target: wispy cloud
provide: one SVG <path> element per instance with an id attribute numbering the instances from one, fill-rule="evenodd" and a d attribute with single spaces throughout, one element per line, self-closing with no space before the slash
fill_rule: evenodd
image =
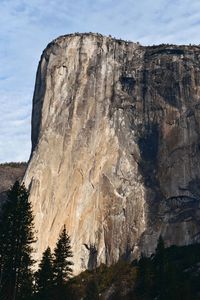
<path id="1" fill-rule="evenodd" d="M 37 65 L 42 51 L 48 42 L 60 35 L 66 34 L 72 32 L 99 32 L 106 35 L 110 34 L 113 36 L 135 41 L 145 44 L 172 43 L 183 44 L 194 43 L 199 44 L 200 21 L 200 0 L 194 0 L 105 0 L 9 0 L 1 0 L 0 37 L 0 147 L 0 162 L 14 160 L 27 160 L 30 152 L 30 120 L 32 96 Z"/>
<path id="2" fill-rule="evenodd" d="M 0 96 L 0 108 L 1 106 L 0 115 L 0 162 L 7 161 L 23 161 L 28 159 L 30 148 L 30 119 L 31 107 L 30 103 L 31 95 L 28 91 L 23 91 L 23 89 L 21 93 L 16 91 L 10 91 L 2 92 Z"/>

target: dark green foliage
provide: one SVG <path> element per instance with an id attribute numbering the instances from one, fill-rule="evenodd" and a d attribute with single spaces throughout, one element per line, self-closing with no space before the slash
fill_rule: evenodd
<path id="1" fill-rule="evenodd" d="M 69 279 L 72 274 L 72 268 L 71 268 L 73 264 L 70 259 L 72 256 L 71 246 L 70 243 L 70 239 L 66 231 L 65 225 L 62 231 L 59 236 L 53 255 L 52 255 L 49 247 L 44 251 L 42 259 L 39 265 L 39 268 L 35 275 L 36 282 L 35 287 L 35 291 L 34 300 L 55 300 L 57 299 L 62 300 L 77 299 L 72 295 L 74 294 L 69 283 Z"/>
<path id="2" fill-rule="evenodd" d="M 181 247 L 173 246 L 169 248 L 165 248 L 162 239 L 160 238 L 155 254 L 150 257 L 146 257 L 143 255 L 139 261 L 135 261 L 131 264 L 121 260 L 116 264 L 109 267 L 102 265 L 95 270 L 91 271 L 87 270 L 76 277 L 69 279 L 59 288 L 55 285 L 53 297 L 48 300 L 64 300 L 97 299 L 102 300 L 109 295 L 109 300 L 153 300 L 157 299 L 178 300 L 200 300 L 200 288 L 199 284 L 200 280 L 200 244 Z M 159 283 L 163 284 L 163 290 L 159 287 Z M 158 274 L 161 274 L 161 278 L 158 278 Z M 161 262 L 164 264 L 162 267 Z M 38 299 L 43 300 L 43 298 Z"/>
<path id="3" fill-rule="evenodd" d="M 137 283 L 135 291 L 137 296 L 136 299 L 147 300 L 145 299 L 172 300 L 200 300 L 200 271 L 199 267 L 200 261 L 200 244 L 181 247 L 173 246 L 165 249 L 163 239 L 160 236 L 155 254 L 150 257 L 142 257 L 138 263 L 138 277 L 136 283 Z"/>
<path id="4" fill-rule="evenodd" d="M 149 300 L 158 297 L 158 299 L 165 299 L 166 291 L 167 284 L 166 275 L 167 260 L 165 251 L 164 242 L 160 235 L 158 242 L 155 255 L 149 258 L 142 255 L 138 263 L 138 271 L 137 284 L 136 293 L 138 299 L 147 299 Z"/>
<path id="5" fill-rule="evenodd" d="M 49 300 L 52 298 L 53 280 L 53 257 L 51 253 L 51 249 L 48 247 L 44 252 L 42 258 L 41 262 L 40 262 L 38 270 L 36 273 L 35 279 L 36 281 L 36 289 L 38 298 L 40 298 L 44 300 Z"/>
<path id="6" fill-rule="evenodd" d="M 32 292 L 32 282 L 33 276 L 31 268 L 34 262 L 31 256 L 33 250 L 32 245 L 35 241 L 34 236 L 34 231 L 33 218 L 31 205 L 28 199 L 29 195 L 23 183 L 21 186 L 18 180 L 8 192 L 8 201 L 5 202 L 2 208 L 0 223 L 0 248 L 1 266 L 0 287 L 1 299 L 13 300 L 11 299 L 20 300 L 30 299 Z"/>
<path id="7" fill-rule="evenodd" d="M 54 250 L 54 263 L 53 261 L 54 267 L 54 282 L 55 286 L 63 286 L 67 280 L 71 277 L 72 273 L 72 269 L 71 267 L 73 264 L 70 259 L 73 255 L 72 254 L 70 242 L 70 238 L 67 233 L 66 231 L 66 227 L 64 225 L 64 227 L 61 233 L 60 233 L 58 241 Z"/>
<path id="8" fill-rule="evenodd" d="M 109 291 L 109 299 L 131 300 L 136 299 L 129 295 L 125 296 L 123 291 L 131 289 L 135 281 L 137 276 L 137 267 L 133 266 L 130 264 L 122 260 L 121 260 L 115 264 L 109 267 L 103 264 L 94 270 L 88 270 L 69 280 L 70 287 L 73 294 L 73 300 L 88 299 L 97 299 L 101 300 L 105 299 L 108 289 Z"/>
<path id="9" fill-rule="evenodd" d="M 27 162 L 3 162 L 5 163 L 0 163 L 0 166 L 8 166 L 12 167 L 25 166 L 27 165 Z"/>
<path id="10" fill-rule="evenodd" d="M 86 287 L 86 295 L 84 299 L 85 300 L 99 300 L 99 297 L 98 284 L 96 279 L 92 279 L 92 281 L 91 279 Z"/>
<path id="11" fill-rule="evenodd" d="M 142 254 L 141 258 L 138 263 L 138 268 L 137 287 L 137 291 L 138 297 L 142 299 L 145 295 L 145 299 L 151 299 L 153 292 L 151 288 L 153 284 L 154 278 L 154 270 L 152 261 L 143 255 Z"/>
<path id="12" fill-rule="evenodd" d="M 8 193 L 8 201 L 2 206 L 2 213 L 0 221 L 0 300 L 73 300 L 86 299 L 84 300 L 97 299 L 102 300 L 109 295 L 110 300 L 179 300 L 200 300 L 200 244 L 192 245 L 181 247 L 173 246 L 169 248 L 165 248 L 162 237 L 159 238 L 155 254 L 150 257 L 141 256 L 140 260 L 129 264 L 121 260 L 116 264 L 109 267 L 102 265 L 98 268 L 92 271 L 86 271 L 82 273 L 77 277 L 71 278 L 72 272 L 72 264 L 71 260 L 72 254 L 70 242 L 65 226 L 59 236 L 53 255 L 48 247 L 44 253 L 35 276 L 35 293 L 33 297 L 33 280 L 32 267 L 34 262 L 31 257 L 32 250 L 32 245 L 34 241 L 33 226 L 33 219 L 31 206 L 28 200 L 28 193 L 24 186 L 16 182 L 12 188 Z"/>
<path id="13" fill-rule="evenodd" d="M 153 259 L 154 264 L 154 268 L 155 278 L 154 278 L 157 291 L 158 291 L 161 300 L 165 299 L 166 289 L 167 284 L 166 279 L 166 275 L 167 261 L 165 251 L 164 240 L 163 242 L 162 236 L 160 236 L 158 242 L 155 255 Z"/>

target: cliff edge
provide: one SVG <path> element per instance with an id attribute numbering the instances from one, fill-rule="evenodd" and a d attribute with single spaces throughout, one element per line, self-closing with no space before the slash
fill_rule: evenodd
<path id="1" fill-rule="evenodd" d="M 112 264 L 122 257 L 131 259 L 141 252 L 151 253 L 155 248 L 158 236 L 162 234 L 167 245 L 175 244 L 180 245 L 193 243 L 199 240 L 200 224 L 200 212 L 199 208 L 200 190 L 200 46 L 185 46 L 165 45 L 145 47 L 135 43 L 114 39 L 97 34 L 75 34 L 60 37 L 49 44 L 42 54 L 37 73 L 33 102 L 32 123 L 32 150 L 31 157 L 24 180 L 26 185 L 30 190 L 30 198 L 33 204 L 35 216 L 35 224 L 38 231 L 38 258 L 47 246 L 54 246 L 61 228 L 65 224 L 71 237 L 75 264 L 74 269 L 76 274 L 87 268 L 93 268 L 101 263 Z"/>

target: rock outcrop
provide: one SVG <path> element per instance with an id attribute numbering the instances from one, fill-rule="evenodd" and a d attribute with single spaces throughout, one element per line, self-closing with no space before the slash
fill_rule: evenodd
<path id="1" fill-rule="evenodd" d="M 7 192 L 14 183 L 16 180 L 21 181 L 22 180 L 26 170 L 27 165 L 25 162 L 21 163 L 17 163 L 11 162 L 9 163 L 4 163 L 0 164 L 0 207 L 4 200 L 6 200 L 7 196 Z"/>
<path id="2" fill-rule="evenodd" d="M 32 125 L 32 150 L 31 157 L 25 177 L 25 185 L 30 188 L 30 196 L 34 207 L 36 228 L 38 232 L 38 258 L 47 245 L 54 246 L 61 228 L 65 223 L 71 237 L 74 256 L 74 272 L 77 273 L 86 268 L 93 268 L 101 263 L 111 264 L 121 257 L 130 258 L 137 256 L 140 251 L 152 252 L 155 248 L 158 236 L 162 234 L 167 244 L 187 244 L 198 241 L 200 232 L 200 113 L 200 46 L 183 46 L 165 45 L 145 47 L 135 43 L 118 40 L 96 34 L 77 34 L 59 37 L 49 44 L 42 54 L 37 73 L 33 102 Z"/>

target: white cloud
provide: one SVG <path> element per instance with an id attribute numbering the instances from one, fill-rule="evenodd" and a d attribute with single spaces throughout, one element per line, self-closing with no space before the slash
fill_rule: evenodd
<path id="1" fill-rule="evenodd" d="M 10 0 L 1 0 L 0 37 L 0 126 L 0 161 L 19 160 L 27 160 L 30 150 L 30 120 L 32 96 L 37 65 L 42 51 L 48 42 L 60 35 L 66 34 L 72 32 L 87 32 L 92 31 L 140 42 L 144 44 L 173 43 L 183 44 L 194 43 L 199 44 L 200 20 L 200 0 L 194 0 L 105 0 Z"/>

